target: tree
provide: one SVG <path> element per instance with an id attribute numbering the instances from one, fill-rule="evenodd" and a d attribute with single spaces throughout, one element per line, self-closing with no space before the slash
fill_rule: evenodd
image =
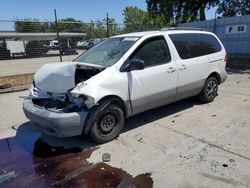
<path id="1" fill-rule="evenodd" d="M 136 7 L 127 7 L 123 10 L 124 22 L 124 31 L 127 32 L 141 31 L 156 28 L 160 28 L 164 26 L 164 21 L 163 17 L 159 16 L 160 15 L 155 15 L 155 17 L 151 16 L 149 12 L 145 11 L 142 10 Z"/>
<path id="2" fill-rule="evenodd" d="M 68 18 L 64 19 L 58 20 L 58 31 L 61 32 L 78 32 L 76 33 L 86 32 L 87 26 L 86 24 L 79 20 L 77 20 L 73 18 Z M 54 23 L 53 22 L 53 27 L 55 27 Z"/>
<path id="3" fill-rule="evenodd" d="M 220 14 L 222 14 L 223 17 L 226 17 L 240 15 L 249 15 L 250 13 L 250 0 L 224 0 L 219 4 L 217 12 Z"/>
<path id="4" fill-rule="evenodd" d="M 97 38 L 105 38 L 107 35 L 107 27 L 106 29 L 107 22 L 106 18 L 105 18 L 101 20 L 92 21 L 92 19 L 90 23 L 85 23 L 79 20 L 77 20 L 73 18 L 68 18 L 59 20 L 58 21 L 57 27 L 59 32 L 70 32 L 87 33 L 87 37 L 88 39 Z M 15 23 L 15 30 L 18 32 L 56 32 L 56 26 L 54 22 L 39 22 L 39 20 L 35 19 L 26 19 L 21 21 L 17 20 Z M 122 30 L 117 23 L 114 18 L 109 18 L 108 21 L 109 29 L 111 37 L 113 35 L 114 35 L 118 34 L 122 32 Z M 81 39 L 79 38 L 73 38 L 71 43 L 75 43 L 73 42 Z"/>
<path id="5" fill-rule="evenodd" d="M 87 39 L 90 39 L 95 38 L 95 25 L 94 21 L 91 20 L 91 22 L 87 24 L 87 32 L 86 30 L 87 35 Z"/>
<path id="6" fill-rule="evenodd" d="M 17 20 L 15 23 L 15 30 L 18 32 L 42 32 L 43 28 L 45 30 L 49 27 L 45 28 L 47 26 L 45 25 L 44 25 L 36 19 L 26 19 L 21 21 Z"/>
<path id="7" fill-rule="evenodd" d="M 240 10 L 241 10 L 240 14 L 243 15 L 249 15 L 250 13 L 250 0 L 242 0 L 241 3 Z"/>
<path id="8" fill-rule="evenodd" d="M 105 19 L 103 21 L 97 20 L 95 22 L 95 38 L 105 38 L 107 34 L 106 26 L 106 22 L 104 21 Z"/>
<path id="9" fill-rule="evenodd" d="M 115 35 L 120 34 L 122 33 L 122 29 L 115 20 L 114 18 L 108 18 L 109 31 L 109 35 L 111 36 Z"/>
<path id="10" fill-rule="evenodd" d="M 56 31 L 54 22 L 41 22 L 37 19 L 26 19 L 21 21 L 17 20 L 15 23 L 15 30 L 18 32 L 54 32 Z M 86 30 L 87 25 L 80 21 L 73 18 L 68 18 L 64 19 L 58 20 L 58 31 L 61 32 L 85 32 Z"/>
<path id="11" fill-rule="evenodd" d="M 180 22 L 182 23 L 199 20 L 200 21 L 206 20 L 205 10 L 215 6 L 219 4 L 219 0 L 199 0 L 201 1 L 193 0 L 185 0 L 187 1 L 181 0 L 146 0 L 147 6 L 148 11 L 153 15 L 162 15 L 164 18 L 166 23 L 170 23 L 173 25 L 177 24 L 174 22 Z"/>
<path id="12" fill-rule="evenodd" d="M 91 20 L 90 23 L 86 24 L 87 25 L 86 30 L 87 35 L 87 39 L 100 38 L 106 38 L 107 36 L 107 20 L 108 19 L 104 18 L 101 20 L 94 20 L 96 21 Z M 111 36 L 116 35 L 122 33 L 122 30 L 117 23 L 114 18 L 108 18 L 109 31 L 109 35 Z"/>
<path id="13" fill-rule="evenodd" d="M 140 28 L 143 26 L 145 18 L 145 12 L 142 10 L 136 7 L 127 7 L 123 10 L 124 22 L 124 26 L 125 32 L 130 32 L 142 30 L 144 28 Z"/>

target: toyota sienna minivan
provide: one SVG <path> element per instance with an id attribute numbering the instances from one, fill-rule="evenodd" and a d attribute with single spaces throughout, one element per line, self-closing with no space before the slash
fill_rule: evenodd
<path id="1" fill-rule="evenodd" d="M 61 137 L 66 137 L 84 134 L 90 136 L 90 138 L 99 143 L 104 143 L 110 141 L 118 136 L 124 125 L 124 119 L 150 109 L 165 105 L 189 97 L 196 96 L 203 102 L 207 103 L 212 102 L 217 95 L 218 89 L 218 85 L 225 81 L 227 76 L 225 69 L 227 58 L 226 52 L 221 42 L 215 34 L 199 29 L 170 28 L 158 31 L 142 32 L 125 34 L 108 38 L 82 54 L 72 62 L 56 63 L 43 65 L 35 74 L 29 97 L 24 100 L 23 107 L 26 117 L 40 127 L 45 133 Z"/>

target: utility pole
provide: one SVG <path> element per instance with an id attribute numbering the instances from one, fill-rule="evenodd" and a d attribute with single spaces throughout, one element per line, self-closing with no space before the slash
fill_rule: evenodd
<path id="1" fill-rule="evenodd" d="M 106 15 L 106 23 L 107 35 L 107 39 L 109 36 L 109 21 L 108 12 Z"/>
<path id="2" fill-rule="evenodd" d="M 216 31 L 216 23 L 217 15 L 217 11 L 216 9 L 215 13 L 213 25 L 213 33 L 217 32 Z"/>
<path id="3" fill-rule="evenodd" d="M 54 9 L 55 20 L 55 24 L 57 37 L 58 42 L 59 46 L 59 50 L 60 62 L 62 62 L 62 56 L 61 43 L 58 30 L 57 17 L 56 9 Z"/>

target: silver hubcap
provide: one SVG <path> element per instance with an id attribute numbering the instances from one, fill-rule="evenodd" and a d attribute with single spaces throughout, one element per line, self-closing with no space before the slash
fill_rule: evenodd
<path id="1" fill-rule="evenodd" d="M 207 89 L 206 94 L 209 99 L 211 99 L 215 97 L 217 92 L 218 87 L 216 82 L 214 81 L 210 81 L 207 86 Z"/>

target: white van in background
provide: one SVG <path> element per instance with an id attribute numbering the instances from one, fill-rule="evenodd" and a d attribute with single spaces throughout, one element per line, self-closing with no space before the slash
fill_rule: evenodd
<path id="1" fill-rule="evenodd" d="M 6 41 L 7 46 L 6 46 L 9 51 L 10 49 L 10 55 L 13 57 L 17 56 L 15 55 L 20 55 L 25 56 L 25 42 L 23 41 Z"/>

